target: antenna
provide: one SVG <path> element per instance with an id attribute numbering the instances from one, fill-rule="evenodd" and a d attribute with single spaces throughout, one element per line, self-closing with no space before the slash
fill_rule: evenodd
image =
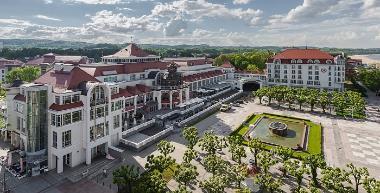
<path id="1" fill-rule="evenodd" d="M 131 44 L 135 43 L 134 42 L 133 43 L 134 39 L 132 35 L 131 34 L 130 39 Z"/>

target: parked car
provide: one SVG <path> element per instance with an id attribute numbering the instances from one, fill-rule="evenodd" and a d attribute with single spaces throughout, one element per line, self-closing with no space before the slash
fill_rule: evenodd
<path id="1" fill-rule="evenodd" d="M 223 112 L 225 112 L 231 109 L 231 106 L 227 104 L 222 104 L 221 108 L 219 109 Z"/>

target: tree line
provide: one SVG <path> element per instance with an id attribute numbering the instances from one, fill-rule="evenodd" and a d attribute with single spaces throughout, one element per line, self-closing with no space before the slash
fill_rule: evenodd
<path id="1" fill-rule="evenodd" d="M 292 158 L 294 151 L 290 148 L 279 146 L 274 147 L 271 151 L 264 150 L 264 145 L 260 140 L 253 138 L 248 144 L 248 148 L 252 155 L 254 162 L 248 164 L 243 162 L 242 159 L 247 157 L 245 148 L 242 144 L 243 140 L 241 136 L 235 136 L 221 137 L 216 135 L 212 132 L 207 132 L 200 138 L 197 128 L 193 127 L 183 128 L 182 136 L 187 140 L 187 148 L 183 156 L 183 161 L 179 164 L 169 155 L 174 152 L 175 148 L 169 141 L 160 141 L 157 146 L 159 153 L 158 155 L 149 155 L 145 167 L 146 171 L 141 173 L 139 169 L 132 165 L 124 165 L 113 171 L 113 183 L 117 184 L 119 188 L 119 192 L 128 193 L 155 193 L 168 192 L 167 185 L 164 174 L 166 170 L 171 170 L 173 179 L 178 183 L 178 188 L 172 192 L 179 193 L 191 193 L 190 186 L 199 186 L 204 192 L 213 193 L 223 193 L 227 187 L 234 189 L 239 193 L 247 193 L 251 191 L 247 188 L 242 186 L 242 182 L 249 176 L 254 176 L 253 181 L 255 184 L 259 185 L 260 189 L 271 193 L 276 192 L 282 192 L 281 188 L 287 181 L 291 181 L 295 184 L 291 191 L 294 192 L 321 192 L 321 189 L 326 189 L 334 192 L 341 193 L 353 192 L 358 193 L 360 185 L 369 193 L 375 193 L 380 191 L 380 182 L 374 178 L 370 177 L 367 168 L 357 167 L 352 164 L 347 164 L 346 168 L 340 168 L 328 166 L 324 160 L 322 155 L 316 155 L 310 154 L 301 160 Z M 198 160 L 206 171 L 212 175 L 202 181 L 198 179 L 197 167 L 193 163 Z M 232 161 L 226 160 L 220 156 L 220 151 L 225 148 L 229 151 Z M 276 167 L 282 174 L 277 176 L 273 172 Z M 194 149 L 197 144 L 204 153 L 201 153 Z M 310 180 L 305 176 L 310 175 Z"/>
<path id="2" fill-rule="evenodd" d="M 227 54 L 223 54 L 215 58 L 214 63 L 217 67 L 218 66 L 222 65 L 225 61 L 229 61 L 234 67 L 240 70 L 244 70 L 252 72 L 258 72 L 262 71 L 265 67 L 266 62 L 269 57 L 273 56 L 274 52 L 267 50 L 253 50 L 255 51 L 241 53 Z"/>
<path id="3" fill-rule="evenodd" d="M 380 91 L 380 69 L 369 69 L 361 68 L 363 69 L 359 69 L 358 79 L 368 88 L 373 91 L 379 93 Z"/>
<path id="4" fill-rule="evenodd" d="M 362 98 L 360 93 L 353 91 L 337 92 L 339 91 L 329 92 L 325 90 L 321 90 L 309 88 L 298 88 L 282 86 L 275 86 L 271 87 L 265 87 L 261 88 L 254 92 L 254 96 L 258 97 L 261 105 L 263 97 L 267 97 L 269 106 L 275 99 L 280 105 L 287 103 L 288 108 L 292 108 L 293 104 L 298 104 L 300 110 L 302 110 L 302 107 L 307 104 L 310 106 L 310 111 L 314 111 L 315 106 L 318 105 L 323 111 L 324 114 L 327 108 L 333 107 L 337 115 L 342 116 L 350 116 L 356 118 L 364 118 L 365 114 L 365 100 Z"/>

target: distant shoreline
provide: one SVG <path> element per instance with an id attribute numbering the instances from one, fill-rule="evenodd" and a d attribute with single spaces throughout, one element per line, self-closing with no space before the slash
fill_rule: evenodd
<path id="1" fill-rule="evenodd" d="M 353 59 L 361 59 L 364 65 L 365 64 L 380 64 L 380 54 L 371 54 L 369 55 L 355 55 L 349 56 Z"/>

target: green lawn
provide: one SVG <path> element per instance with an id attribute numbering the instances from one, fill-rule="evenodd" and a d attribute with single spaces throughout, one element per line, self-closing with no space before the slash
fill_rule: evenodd
<path id="1" fill-rule="evenodd" d="M 255 115 L 253 114 L 246 119 L 237 129 L 230 134 L 230 135 L 234 135 L 243 137 L 248 131 L 249 129 L 249 125 L 252 124 L 258 119 L 263 116 L 265 116 L 271 118 L 281 119 L 289 121 L 293 121 L 296 120 L 301 121 L 305 121 L 307 125 L 309 125 L 310 130 L 309 128 L 308 144 L 307 151 L 302 151 L 295 152 L 294 157 L 297 158 L 301 158 L 308 155 L 309 154 L 321 154 L 322 152 L 322 128 L 320 125 L 310 121 L 310 120 L 292 117 L 285 116 L 266 113 L 262 113 L 264 114 Z M 271 150 L 273 146 L 268 144 L 265 144 L 264 149 L 269 151 L 270 150 Z M 243 145 L 248 145 L 248 141 L 243 141 Z M 248 122 L 248 124 L 244 124 L 244 123 Z"/>

